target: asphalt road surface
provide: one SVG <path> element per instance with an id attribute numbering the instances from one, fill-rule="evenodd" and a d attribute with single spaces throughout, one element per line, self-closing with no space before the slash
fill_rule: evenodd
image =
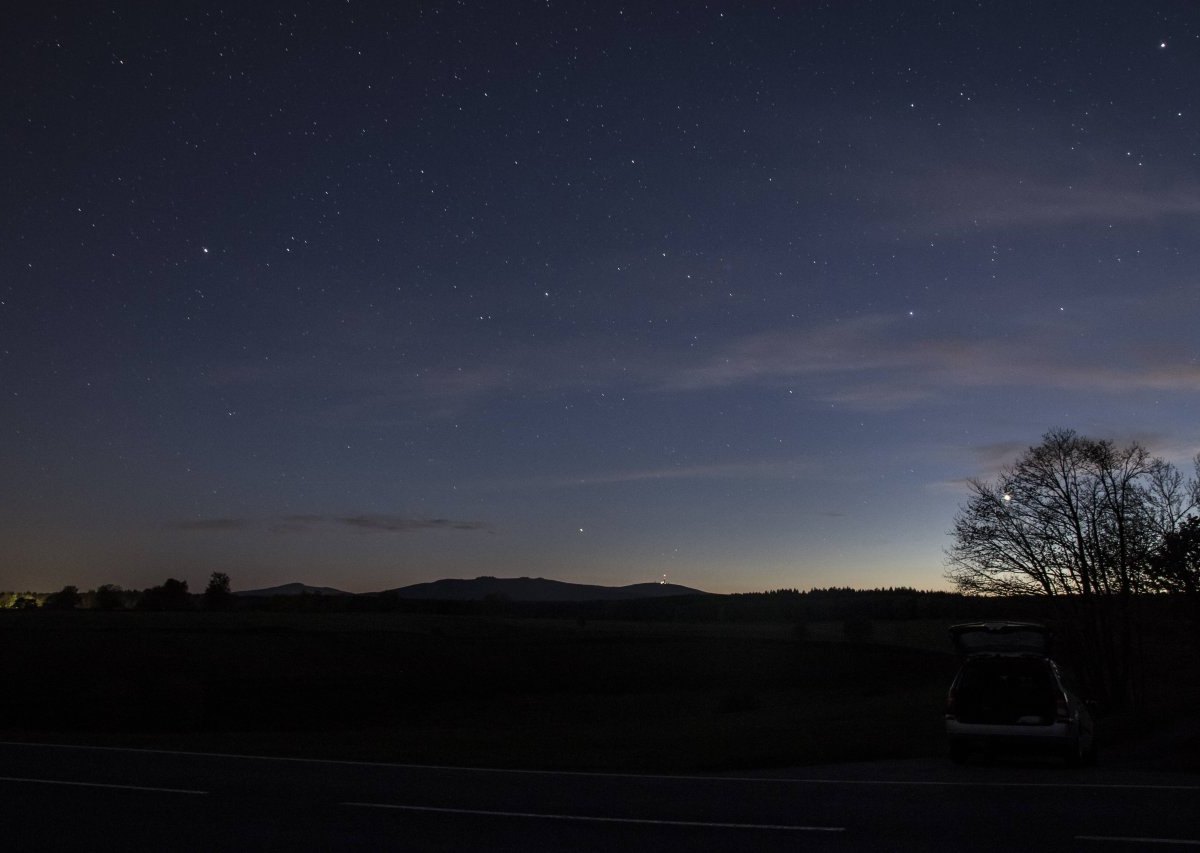
<path id="1" fill-rule="evenodd" d="M 708 777 L 530 772 L 279 759 L 173 752 L 0 743 L 0 848 L 8 850 L 149 851 L 287 850 L 552 851 L 817 851 L 1048 850 L 1111 851 L 1200 849 L 1200 778 L 1093 768 L 1068 771 L 1050 762 L 961 768 L 939 761 L 892 762 Z"/>

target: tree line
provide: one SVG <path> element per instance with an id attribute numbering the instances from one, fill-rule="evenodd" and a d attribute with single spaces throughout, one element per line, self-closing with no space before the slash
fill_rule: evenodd
<path id="1" fill-rule="evenodd" d="M 0 593 L 0 609 L 28 609 L 71 610 L 82 608 L 105 611 L 124 610 L 165 611 L 182 611 L 200 609 L 214 611 L 232 610 L 236 603 L 236 596 L 232 593 L 230 576 L 226 573 L 213 571 L 204 592 L 198 595 L 190 593 L 187 581 L 169 578 L 162 584 L 141 590 L 126 590 L 114 584 L 105 584 L 87 592 L 81 592 L 76 585 L 67 585 L 57 592 L 46 594 L 28 592 L 20 593 L 12 592 Z"/>

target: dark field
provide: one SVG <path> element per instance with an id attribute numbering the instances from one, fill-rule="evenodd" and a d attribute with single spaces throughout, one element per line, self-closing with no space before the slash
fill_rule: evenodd
<path id="1" fill-rule="evenodd" d="M 933 755 L 943 750 L 941 710 L 955 661 L 949 653 L 894 646 L 793 639 L 785 626 L 689 626 L 587 623 L 378 614 L 14 612 L 1 612 L 0 736 L 212 750 L 412 762 L 548 768 L 681 771 L 780 766 L 836 760 Z"/>
<path id="2" fill-rule="evenodd" d="M 2 611 L 0 615 L 0 737 L 228 752 L 475 766 L 673 772 L 766 768 L 849 760 L 928 757 L 945 754 L 942 717 L 945 692 L 956 667 L 942 620 L 877 623 L 871 643 L 844 642 L 840 625 L 811 625 L 801 640 L 786 625 L 691 625 L 390 614 L 191 613 Z M 1122 737 L 1136 736 L 1138 727 L 1115 727 Z"/>

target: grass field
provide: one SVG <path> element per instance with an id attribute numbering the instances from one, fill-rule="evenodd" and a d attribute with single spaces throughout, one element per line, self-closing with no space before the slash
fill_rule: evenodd
<path id="1" fill-rule="evenodd" d="M 777 766 L 843 759 L 931 755 L 942 751 L 940 710 L 955 663 L 949 653 L 897 646 L 794 639 L 788 626 L 589 623 L 375 614 L 0 612 L 0 640 L 5 648 L 0 723 L 4 736 L 378 760 L 548 768 L 681 771 Z"/>
<path id="2" fill-rule="evenodd" d="M 945 692 L 957 665 L 941 620 L 877 622 L 868 642 L 846 643 L 842 623 L 809 623 L 800 637 L 793 626 L 777 624 L 698 624 L 516 619 L 391 614 L 75 612 L 5 611 L 0 613 L 0 684 L 0 738 L 81 742 L 245 753 L 458 765 L 621 771 L 685 772 L 777 767 L 840 761 L 944 755 L 943 714 Z M 1119 737 L 1138 736 L 1140 725 L 1118 720 L 1110 728 Z M 1153 674 L 1154 683 L 1171 684 L 1170 672 Z"/>

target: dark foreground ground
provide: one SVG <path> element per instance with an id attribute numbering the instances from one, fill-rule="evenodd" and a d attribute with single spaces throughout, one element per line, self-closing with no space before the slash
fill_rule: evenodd
<path id="1" fill-rule="evenodd" d="M 796 766 L 827 762 L 936 757 L 946 752 L 941 723 L 945 691 L 956 667 L 941 623 L 879 624 L 871 642 L 845 643 L 833 627 L 810 626 L 803 639 L 786 625 L 676 625 L 378 614 L 185 613 L 0 611 L 0 739 L 141 746 L 243 754 L 300 756 L 447 765 L 618 771 L 697 772 Z M 1169 707 L 1159 698 L 1152 714 L 1111 716 L 1102 722 L 1105 754 L 1114 764 L 1200 771 L 1200 733 L 1195 728 L 1195 679 L 1179 657 L 1162 672 L 1151 673 L 1157 697 L 1175 695 Z"/>

